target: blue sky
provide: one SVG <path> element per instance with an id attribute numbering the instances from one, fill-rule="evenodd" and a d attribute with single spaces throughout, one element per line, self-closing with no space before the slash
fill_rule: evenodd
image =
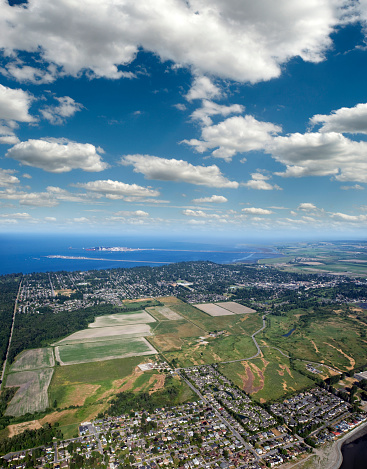
<path id="1" fill-rule="evenodd" d="M 0 232 L 160 233 L 255 237 L 364 237 L 367 220 L 366 186 L 367 180 L 367 130 L 366 61 L 367 1 L 325 0 L 284 0 L 274 1 L 226 0 L 138 0 L 81 0 L 31 0 L 27 3 L 0 1 Z"/>

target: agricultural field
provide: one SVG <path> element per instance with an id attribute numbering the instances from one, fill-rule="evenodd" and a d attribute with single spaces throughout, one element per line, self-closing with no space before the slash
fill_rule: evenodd
<path id="1" fill-rule="evenodd" d="M 291 367 L 290 360 L 283 355 L 278 350 L 267 347 L 263 347 L 263 356 L 249 361 L 236 362 L 219 365 L 218 370 L 226 376 L 238 386 L 258 401 L 262 403 L 281 398 L 288 394 L 297 392 L 309 386 L 313 386 L 316 383 Z M 305 370 L 305 363 L 303 367 Z"/>
<path id="2" fill-rule="evenodd" d="M 232 312 L 235 314 L 243 314 L 256 313 L 256 310 L 247 307 L 235 302 L 218 302 L 220 303 L 216 303 L 216 305 L 227 310 Z"/>
<path id="3" fill-rule="evenodd" d="M 289 245 L 278 249 L 285 256 L 277 258 L 258 260 L 259 264 L 276 265 L 290 272 L 299 272 L 303 271 L 306 273 L 321 272 L 339 274 L 341 273 L 356 276 L 367 275 L 367 255 L 365 251 L 365 246 L 362 246 L 357 243 L 352 244 L 344 243 L 316 243 L 312 244 L 304 243 L 297 245 Z"/>
<path id="4" fill-rule="evenodd" d="M 146 308 L 147 313 L 148 312 L 158 320 L 160 321 L 169 320 L 179 320 L 183 319 L 182 316 L 181 316 L 170 308 L 166 306 L 160 306 L 156 307 L 150 307 Z"/>
<path id="5" fill-rule="evenodd" d="M 55 366 L 54 354 L 52 348 L 38 348 L 24 351 L 18 356 L 10 368 L 10 372 L 17 372 L 31 370 L 46 368 Z"/>
<path id="6" fill-rule="evenodd" d="M 33 413 L 43 411 L 49 407 L 48 392 L 47 392 L 54 370 L 53 368 L 46 368 L 44 369 L 12 373 L 7 376 L 6 387 L 19 387 L 15 395 L 9 404 L 5 415 L 14 416 L 20 416 L 29 413 Z"/>
<path id="7" fill-rule="evenodd" d="M 233 314 L 222 316 L 210 316 L 192 305 L 182 302 L 174 297 L 168 297 L 166 298 L 159 298 L 160 301 L 179 314 L 193 325 L 197 326 L 200 330 L 199 336 L 204 335 L 208 332 L 218 330 L 225 330 L 232 334 L 246 333 L 250 335 L 259 329 L 262 325 L 261 314 L 242 314 L 244 315 Z M 160 324 L 154 331 L 154 335 L 161 333 L 159 327 L 162 325 Z"/>
<path id="8" fill-rule="evenodd" d="M 79 331 L 63 339 L 55 344 L 53 345 L 62 345 L 73 344 L 81 342 L 95 342 L 101 340 L 106 340 L 126 335 L 130 337 L 138 337 L 147 336 L 151 335 L 150 326 L 147 324 L 136 324 L 138 325 L 122 326 L 110 327 L 90 328 Z"/>
<path id="9" fill-rule="evenodd" d="M 217 305 L 212 303 L 207 303 L 209 304 L 198 304 L 194 305 L 195 307 L 211 316 L 219 316 L 232 315 L 234 314 L 231 310 L 225 309 Z"/>
<path id="10" fill-rule="evenodd" d="M 138 312 L 130 312 L 118 313 L 110 315 L 98 316 L 93 323 L 89 324 L 87 328 L 94 328 L 115 327 L 126 326 L 140 324 L 146 324 L 156 322 L 156 320 L 151 315 L 144 311 L 140 311 Z"/>
<path id="11" fill-rule="evenodd" d="M 132 309 L 137 310 L 143 310 L 147 307 L 156 306 L 160 306 L 161 304 L 159 300 L 160 299 L 150 298 L 144 298 L 146 299 L 124 300 L 122 302 L 125 308 L 131 311 Z"/>
<path id="12" fill-rule="evenodd" d="M 55 353 L 58 362 L 62 365 L 66 365 L 96 361 L 101 361 L 132 356 L 150 355 L 158 352 L 150 345 L 144 337 L 125 337 L 127 336 L 95 342 L 91 341 L 88 342 L 84 341 L 76 342 L 69 344 L 56 346 Z"/>

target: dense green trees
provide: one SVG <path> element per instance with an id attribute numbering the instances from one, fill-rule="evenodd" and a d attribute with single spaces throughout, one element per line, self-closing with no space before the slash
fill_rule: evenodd
<path id="1" fill-rule="evenodd" d="M 175 405 L 176 401 L 179 396 L 179 391 L 178 386 L 170 376 L 166 378 L 165 388 L 150 395 L 146 392 L 136 393 L 128 391 L 119 393 L 111 402 L 110 408 L 106 411 L 106 415 L 112 416 L 116 416 L 134 411 L 139 411 L 144 410 L 152 413 L 155 409 L 169 405 Z"/>
<path id="2" fill-rule="evenodd" d="M 11 327 L 15 301 L 19 286 L 19 276 L 13 275 L 0 276 L 0 325 L 1 323 L 0 332 L 0 371 L 2 368 L 2 364 L 5 359 L 7 350 Z"/>
<path id="3" fill-rule="evenodd" d="M 53 341 L 61 338 L 79 330 L 87 328 L 89 323 L 93 322 L 96 316 L 106 314 L 111 314 L 112 305 L 100 305 L 92 307 L 73 311 L 64 311 L 56 314 L 46 308 L 38 314 L 17 314 L 16 317 L 12 341 L 9 356 L 10 363 L 23 349 L 42 347 Z"/>
<path id="4" fill-rule="evenodd" d="M 30 448 L 51 444 L 54 437 L 59 438 L 63 437 L 62 433 L 55 427 L 53 427 L 49 424 L 45 424 L 43 427 L 37 430 L 26 430 L 22 433 L 9 438 L 0 439 L 0 454 L 4 455 L 8 453 Z"/>

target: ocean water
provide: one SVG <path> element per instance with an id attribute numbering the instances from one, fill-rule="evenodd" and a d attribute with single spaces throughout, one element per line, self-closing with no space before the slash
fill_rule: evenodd
<path id="1" fill-rule="evenodd" d="M 159 238 L 145 237 L 121 237 L 66 235 L 46 235 L 0 234 L 0 274 L 41 272 L 67 270 L 65 271 L 102 269 L 148 265 L 153 266 L 184 261 L 194 261 L 205 260 L 223 264 L 235 262 L 256 262 L 259 258 L 279 257 L 279 253 L 275 249 L 268 247 L 239 246 L 232 242 L 219 242 L 213 243 L 186 241 L 179 241 Z M 98 251 L 88 251 L 84 249 L 96 246 L 120 246 L 132 248 L 149 249 L 145 251 L 118 252 Z M 61 256 L 74 257 L 77 259 L 50 258 L 46 256 Z M 81 256 L 88 259 L 80 259 Z"/>
<path id="2" fill-rule="evenodd" d="M 363 435 L 363 436 L 352 442 L 344 444 L 342 447 L 343 462 L 339 469 L 367 469 L 367 435 Z"/>

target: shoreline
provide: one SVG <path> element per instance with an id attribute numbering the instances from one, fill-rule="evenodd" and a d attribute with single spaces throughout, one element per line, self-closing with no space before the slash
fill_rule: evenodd
<path id="1" fill-rule="evenodd" d="M 350 443 L 358 439 L 367 434 L 367 420 L 361 424 L 336 441 L 334 443 L 331 449 L 331 452 L 328 459 L 328 466 L 324 469 L 339 469 L 343 462 L 343 457 L 341 449 L 344 444 Z"/>
<path id="2" fill-rule="evenodd" d="M 295 468 L 304 469 L 339 469 L 343 462 L 343 456 L 341 450 L 343 445 L 354 441 L 362 437 L 367 434 L 367 421 L 365 421 L 343 436 L 341 438 L 330 443 L 326 443 L 324 446 L 316 448 L 313 453 L 308 456 L 305 460 L 301 460 L 284 467 L 289 467 L 289 469 Z"/>

